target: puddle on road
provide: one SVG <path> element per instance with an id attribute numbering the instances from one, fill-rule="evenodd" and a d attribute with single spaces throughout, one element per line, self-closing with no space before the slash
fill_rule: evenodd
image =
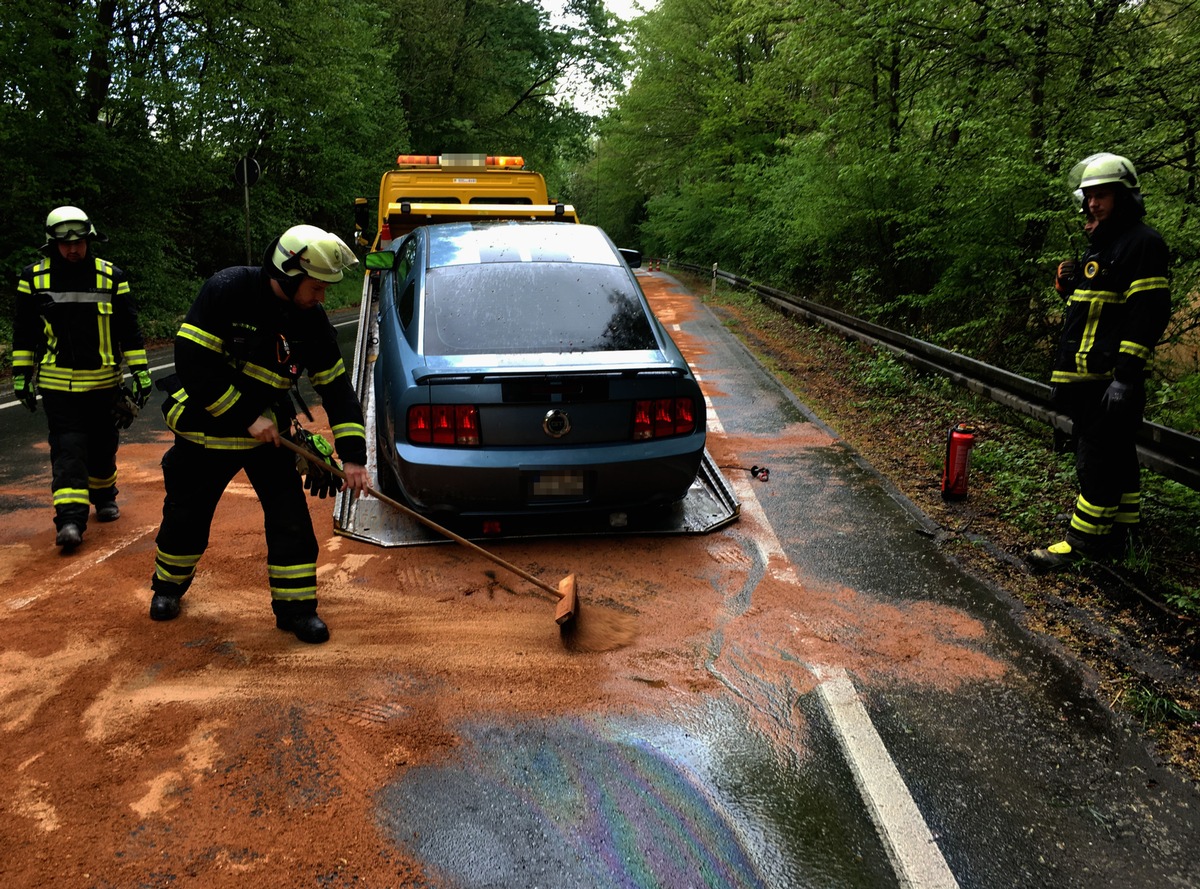
<path id="1" fill-rule="evenodd" d="M 767 739 L 750 729 L 744 713 L 726 701 L 710 700 L 705 709 L 674 712 L 669 721 L 640 718 L 594 718 L 509 724 L 477 723 L 461 729 L 462 744 L 449 762 L 410 769 L 379 795 L 380 820 L 399 848 L 423 861 L 434 875 L 457 887 L 722 887 L 877 887 L 894 885 L 894 877 L 854 789 L 853 780 L 827 738 L 806 738 L 806 752 L 783 761 Z"/>

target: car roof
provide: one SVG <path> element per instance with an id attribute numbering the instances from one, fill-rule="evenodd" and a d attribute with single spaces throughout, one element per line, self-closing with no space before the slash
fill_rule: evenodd
<path id="1" fill-rule="evenodd" d="M 427 226 L 429 245 L 427 268 L 474 264 L 536 262 L 580 263 L 616 266 L 622 265 L 621 256 L 601 229 L 590 225 L 516 220 L 445 223 Z"/>

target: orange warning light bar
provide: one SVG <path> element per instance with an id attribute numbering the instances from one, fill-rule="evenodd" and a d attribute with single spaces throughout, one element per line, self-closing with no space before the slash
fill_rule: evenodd
<path id="1" fill-rule="evenodd" d="M 489 156 L 473 154 L 449 154 L 445 155 L 398 155 L 397 160 L 397 166 L 465 167 L 477 167 L 481 166 L 511 168 L 523 168 L 525 164 L 523 157 L 519 156 Z"/>

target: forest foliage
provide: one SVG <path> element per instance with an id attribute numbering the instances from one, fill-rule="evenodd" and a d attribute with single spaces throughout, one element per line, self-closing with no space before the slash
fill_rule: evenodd
<path id="1" fill-rule="evenodd" d="M 1190 0 L 907 0 L 663 0 L 632 23 L 633 64 L 627 89 L 601 126 L 593 158 L 578 172 L 571 194 L 587 218 L 653 255 L 721 267 L 1043 380 L 1063 305 L 1051 286 L 1056 262 L 1077 254 L 1084 245 L 1079 211 L 1065 180 L 1072 165 L 1092 152 L 1111 151 L 1132 158 L 1141 175 L 1149 222 L 1162 232 L 1173 252 L 1174 343 L 1196 328 L 1200 244 L 1197 197 L 1197 116 L 1200 110 L 1200 6 Z M 1194 346 L 1160 349 L 1154 418 L 1197 432 Z"/>
<path id="2" fill-rule="evenodd" d="M 16 276 L 24 265 L 38 259 L 47 211 L 63 203 L 82 207 L 108 239 L 96 252 L 126 270 L 148 334 L 171 335 L 202 281 L 223 266 L 259 261 L 267 244 L 286 228 L 301 221 L 321 226 L 352 240 L 354 199 L 366 196 L 373 206 L 381 173 L 402 153 L 476 152 L 525 155 L 531 165 L 560 179 L 567 164 L 586 156 L 592 119 L 570 100 L 563 87 L 606 89 L 619 82 L 624 56 L 611 18 L 597 0 L 567 0 L 552 14 L 533 0 L 293 0 L 283 5 L 270 0 L 7 0 L 0 7 L 0 213 L 0 267 L 7 280 L 0 306 L 0 343 L 8 341 Z M 239 157 L 252 157 L 264 172 L 247 199 L 232 174 Z"/>
<path id="3" fill-rule="evenodd" d="M 110 238 L 101 253 L 127 270 L 151 333 L 169 334 L 203 278 L 225 265 L 253 261 L 283 228 L 302 220 L 350 235 L 353 200 L 374 197 L 379 176 L 399 153 L 474 152 L 520 154 L 548 177 L 553 191 L 624 246 L 733 271 L 1041 379 L 1063 306 L 1050 285 L 1054 266 L 1083 248 L 1079 211 L 1065 182 L 1071 165 L 1104 149 L 1131 157 L 1140 172 L 1149 216 L 1173 250 L 1171 344 L 1157 360 L 1153 419 L 1196 432 L 1196 290 L 1200 267 L 1196 122 L 1200 109 L 1200 0 L 649 0 L 628 23 L 611 15 L 600 0 L 295 0 L 283 6 L 262 0 L 9 0 L 0 6 L 0 213 L 0 268 L 9 279 L 0 308 L 10 309 L 16 272 L 37 256 L 46 211 L 59 204 L 82 205 Z M 242 155 L 257 159 L 264 173 L 246 200 L 231 171 Z"/>

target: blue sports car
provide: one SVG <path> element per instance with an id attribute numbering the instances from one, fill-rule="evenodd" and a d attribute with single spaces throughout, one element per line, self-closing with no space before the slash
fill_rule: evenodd
<path id="1" fill-rule="evenodd" d="M 380 271 L 377 356 L 373 366 L 381 488 L 440 520 L 629 513 L 673 504 L 686 496 L 704 454 L 706 422 L 703 394 L 686 361 L 652 311 L 625 257 L 599 227 L 559 222 L 491 221 L 432 224 L 416 229 L 386 253 L 369 255 L 367 266 Z"/>

